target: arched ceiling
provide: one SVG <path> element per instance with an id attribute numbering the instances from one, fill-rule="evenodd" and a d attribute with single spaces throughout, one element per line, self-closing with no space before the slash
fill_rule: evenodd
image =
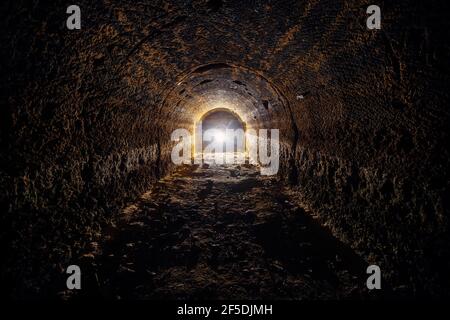
<path id="1" fill-rule="evenodd" d="M 279 128 L 283 118 L 288 119 L 287 113 L 289 112 L 286 101 L 282 96 L 265 78 L 249 69 L 223 63 L 216 63 L 207 65 L 202 65 L 182 74 L 178 79 L 175 86 L 169 89 L 161 107 L 161 111 L 163 115 L 172 119 L 179 125 L 186 125 L 189 129 L 204 113 L 217 108 L 226 108 L 238 114 L 249 127 L 258 128 Z M 282 127 L 287 127 L 285 122 Z"/>

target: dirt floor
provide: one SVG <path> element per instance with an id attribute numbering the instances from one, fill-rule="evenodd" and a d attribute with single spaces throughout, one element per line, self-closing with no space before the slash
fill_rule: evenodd
<path id="1" fill-rule="evenodd" d="M 159 182 L 138 201 L 124 210 L 123 217 L 117 225 L 106 230 L 103 241 L 92 245 L 92 251 L 82 256 L 79 263 L 83 271 L 83 289 L 77 293 L 77 298 L 98 297 L 110 299 L 305 299 L 309 300 L 336 299 L 365 299 L 367 293 L 365 272 L 367 264 L 313 220 L 311 216 L 287 197 L 285 187 L 273 177 L 261 176 L 257 167 L 246 165 L 212 166 L 180 166 L 177 171 Z"/>

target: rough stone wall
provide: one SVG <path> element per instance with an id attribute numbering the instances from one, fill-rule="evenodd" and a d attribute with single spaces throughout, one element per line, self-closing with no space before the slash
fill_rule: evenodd
<path id="1" fill-rule="evenodd" d="M 277 123 L 288 137 L 282 147 L 282 173 L 298 186 L 303 201 L 316 210 L 337 236 L 351 244 L 369 260 L 380 264 L 393 286 L 438 294 L 448 266 L 448 148 L 444 148 L 448 139 L 448 96 L 445 85 L 448 80 L 448 24 L 443 2 L 427 2 L 420 5 L 409 1 L 379 1 L 382 11 L 382 31 L 367 31 L 365 25 L 367 1 L 300 1 L 107 1 L 77 1 L 82 10 L 82 31 L 68 31 L 65 27 L 67 1 L 29 3 L 25 1 L 6 1 L 1 4 L 1 98 L 1 141 L 0 200 L 2 216 L 2 244 L 7 252 L 1 276 L 19 290 L 17 296 L 41 294 L 54 273 L 60 274 L 77 250 L 101 231 L 101 226 L 113 217 L 127 200 L 137 196 L 169 168 L 170 132 L 185 117 L 172 112 L 173 105 L 163 103 L 168 89 L 176 86 L 179 75 L 198 66 L 220 62 L 243 67 L 263 76 L 276 87 L 287 102 L 272 113 L 267 123 Z"/>
<path id="2" fill-rule="evenodd" d="M 381 6 L 383 15 L 382 30 L 375 32 L 364 31 L 364 13 L 350 3 L 327 7 L 315 6 L 300 20 L 301 29 L 316 26 L 306 21 L 317 20 L 323 21 L 314 31 L 302 33 L 315 45 L 307 50 L 297 48 L 294 64 L 279 73 L 288 72 L 289 89 L 288 98 L 293 102 L 296 95 L 305 93 L 305 98 L 292 103 L 299 130 L 299 137 L 296 159 L 299 191 L 303 194 L 303 201 L 309 204 L 332 229 L 334 233 L 358 250 L 368 261 L 380 265 L 386 280 L 397 291 L 419 294 L 447 295 L 449 286 L 449 259 L 448 215 L 449 209 L 448 132 L 449 114 L 448 107 L 449 95 L 445 87 L 449 74 L 448 27 L 443 3 L 436 2 L 418 5 L 412 2 L 393 3 L 383 2 Z"/>
<path id="3" fill-rule="evenodd" d="M 133 199 L 165 171 L 159 157 L 158 127 L 154 125 L 152 110 L 158 98 L 158 86 L 149 88 L 149 83 L 139 83 L 124 75 L 115 57 L 128 54 L 129 45 L 120 39 L 109 21 L 108 11 L 99 14 L 101 9 L 83 10 L 83 30 L 70 32 L 65 29 L 65 10 L 69 4 L 62 2 L 49 4 L 24 2 L 2 3 L 2 43 L 2 99 L 7 105 L 2 107 L 1 208 L 2 245 L 5 251 L 1 282 L 18 289 L 15 295 L 43 296 L 56 289 L 48 285 L 56 274 L 62 273 L 80 248 L 100 233 L 102 225 L 109 221 L 125 201 Z"/>

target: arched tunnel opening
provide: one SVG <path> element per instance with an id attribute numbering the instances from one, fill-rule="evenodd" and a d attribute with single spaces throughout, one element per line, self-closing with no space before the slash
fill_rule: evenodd
<path id="1" fill-rule="evenodd" d="M 203 115 L 200 121 L 196 124 L 197 128 L 201 126 L 202 142 L 201 151 L 204 153 L 209 142 L 213 141 L 219 143 L 219 149 L 225 152 L 238 153 L 246 153 L 245 134 L 245 123 L 240 119 L 238 115 L 234 114 L 230 109 L 218 108 L 210 111 Z M 198 150 L 198 145 L 194 147 Z M 211 138 L 207 137 L 211 134 Z"/>
<path id="2" fill-rule="evenodd" d="M 450 297 L 450 283 L 448 135 L 449 95 L 445 87 L 449 79 L 448 21 L 445 4 L 428 4 L 411 1 L 381 2 L 382 29 L 368 29 L 365 1 L 234 1 L 92 2 L 80 0 L 81 29 L 67 29 L 64 4 L 29 4 L 25 1 L 6 1 L 1 5 L 2 55 L 1 94 L 5 107 L 0 109 L 0 169 L 1 247 L 4 257 L 0 275 L 4 297 L 75 300 L 102 299 L 233 300 L 379 300 Z M 82 289 L 77 288 L 76 274 L 71 277 L 69 266 L 80 268 Z"/>

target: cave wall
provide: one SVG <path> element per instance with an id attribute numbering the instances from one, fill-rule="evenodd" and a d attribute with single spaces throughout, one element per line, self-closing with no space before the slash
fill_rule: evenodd
<path id="1" fill-rule="evenodd" d="M 15 288 L 14 296 L 45 296 L 57 290 L 53 285 L 84 245 L 97 237 L 101 229 L 127 201 L 133 200 L 165 171 L 166 164 L 161 163 L 159 129 L 154 123 L 152 108 L 157 102 L 160 85 L 153 78 L 142 84 L 123 74 L 121 60 L 129 51 L 129 44 L 117 35 L 119 26 L 111 22 L 107 7 L 83 4 L 93 10 L 83 10 L 83 30 L 70 32 L 65 27 L 67 2 L 48 4 L 24 2 L 6 2 L 2 4 L 2 76 L 2 97 L 6 98 L 6 108 L 2 107 L 1 200 L 2 222 L 2 244 L 6 258 L 2 264 L 2 282 L 8 288 Z"/>
<path id="2" fill-rule="evenodd" d="M 301 199 L 318 213 L 322 222 L 330 227 L 334 234 L 357 250 L 370 262 L 381 266 L 386 284 L 400 294 L 448 296 L 449 244 L 449 192 L 448 151 L 449 95 L 445 85 L 449 78 L 448 34 L 448 21 L 444 4 L 436 2 L 418 4 L 411 1 L 399 3 L 382 2 L 383 26 L 379 32 L 362 31 L 363 26 L 357 22 L 364 19 L 364 13 L 358 10 L 348 29 L 342 26 L 348 23 L 355 8 L 351 5 L 316 7 L 303 18 L 307 21 L 324 19 L 328 21 L 306 35 L 317 39 L 310 50 L 298 48 L 291 60 L 297 61 L 279 73 L 288 72 L 289 90 L 287 96 L 292 101 L 299 130 L 299 140 L 295 158 L 298 175 L 297 183 Z M 304 95 L 304 99 L 294 99 L 299 93 Z"/>
<path id="3" fill-rule="evenodd" d="M 170 169 L 170 132 L 181 123 L 188 123 L 195 104 L 186 103 L 184 113 L 175 113 L 168 93 L 184 73 L 203 65 L 225 64 L 242 67 L 270 83 L 283 102 L 275 105 L 272 113 L 255 113 L 265 120 L 259 123 L 280 126 L 283 138 L 281 172 L 298 190 L 299 199 L 312 208 L 339 238 L 352 245 L 369 261 L 380 264 L 386 278 L 394 287 L 439 294 L 447 281 L 444 270 L 448 269 L 448 148 L 443 147 L 448 139 L 448 94 L 444 91 L 448 76 L 448 25 L 443 2 L 379 2 L 382 12 L 382 31 L 368 31 L 365 26 L 367 1 L 178 1 L 105 1 L 77 1 L 82 10 L 82 30 L 69 31 L 65 27 L 65 10 L 70 3 L 63 1 L 31 4 L 26 1 L 6 1 L 1 4 L 1 95 L 5 106 L 1 110 L 1 147 L 0 193 L 2 240 L 7 259 L 2 268 L 2 280 L 17 288 L 13 295 L 44 295 L 57 289 L 49 285 L 86 243 L 95 238 L 126 202 L 136 197 Z M 233 70 L 237 80 L 249 81 L 256 88 L 262 88 L 255 81 Z"/>

